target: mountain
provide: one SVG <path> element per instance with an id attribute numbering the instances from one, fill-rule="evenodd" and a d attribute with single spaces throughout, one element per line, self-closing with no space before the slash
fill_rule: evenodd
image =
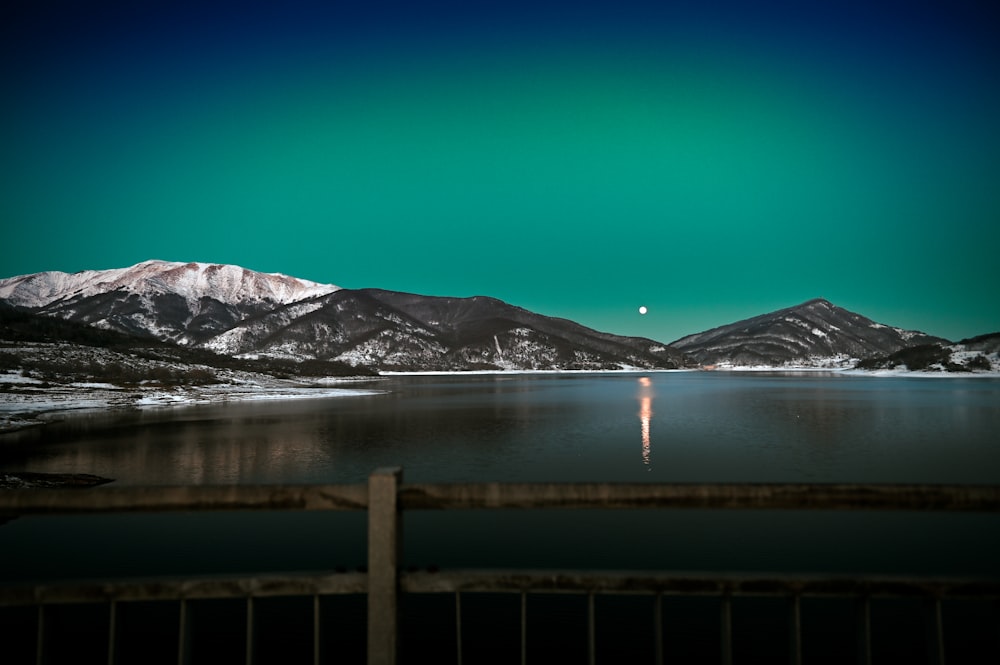
<path id="1" fill-rule="evenodd" d="M 372 289 L 348 290 L 275 274 L 256 273 L 236 266 L 149 261 L 124 269 L 75 273 L 48 272 L 0 280 L 0 300 L 25 311 L 247 359 L 313 360 L 343 362 L 361 368 L 401 370 L 678 368 L 686 364 L 684 354 L 652 340 L 604 334 L 567 320 L 539 315 L 489 297 L 442 298 Z"/>
<path id="2" fill-rule="evenodd" d="M 909 346 L 944 343 L 949 341 L 917 331 L 905 330 L 877 323 L 865 317 L 836 306 L 824 299 L 814 299 L 799 305 L 747 319 L 681 338 L 669 344 L 704 365 L 731 365 L 736 366 L 801 364 L 815 366 L 847 366 L 857 359 L 891 354 Z"/>
<path id="3" fill-rule="evenodd" d="M 930 343 L 907 347 L 891 354 L 875 356 L 861 360 L 856 366 L 860 369 L 876 370 L 887 369 L 904 369 L 912 371 L 965 372 L 978 371 L 1000 371 L 1000 333 L 994 333 L 963 340 L 955 344 L 943 343 Z"/>
<path id="4" fill-rule="evenodd" d="M 279 359 L 272 358 L 246 359 L 223 356 L 201 348 L 180 345 L 147 337 L 138 337 L 56 317 L 36 314 L 0 302 L 0 371 L 25 371 L 37 373 L 38 377 L 57 383 L 72 381 L 98 381 L 133 384 L 152 378 L 162 381 L 166 378 L 180 384 L 189 383 L 207 370 L 216 374 L 239 372 L 282 377 L 310 377 L 355 376 L 375 374 L 346 364 L 327 361 Z"/>
<path id="5" fill-rule="evenodd" d="M 862 360 L 859 366 L 875 369 L 906 366 L 911 369 L 926 367 L 984 369 L 997 355 L 995 335 L 965 340 L 958 345 L 920 332 L 884 325 L 820 299 L 684 337 L 668 345 L 648 339 L 605 334 L 565 319 L 543 316 L 490 297 L 436 297 L 374 289 L 345 289 L 278 274 L 265 274 L 230 265 L 147 261 L 128 268 L 74 273 L 46 272 L 0 280 L 0 303 L 51 320 L 63 320 L 233 358 L 283 364 L 308 362 L 370 370 L 435 371 L 542 369 L 546 370 L 643 368 L 677 368 L 701 365 L 849 367 Z M 75 329 L 72 342 L 87 336 Z"/>
<path id="6" fill-rule="evenodd" d="M 296 303 L 248 319 L 205 343 L 205 347 L 220 353 L 239 356 L 306 357 L 379 367 L 384 370 L 456 370 L 573 369 L 676 368 L 686 365 L 683 354 L 653 340 L 602 333 L 567 320 L 540 315 L 492 298 L 480 296 L 467 298 L 432 297 L 374 289 L 344 290 Z"/>
<path id="7" fill-rule="evenodd" d="M 320 284 L 279 274 L 264 274 L 236 266 L 199 263 L 178 263 L 153 260 L 143 262 L 129 268 L 72 273 L 46 272 L 0 280 L 0 300 L 30 311 L 134 335 L 144 335 L 185 345 L 198 344 L 230 328 L 247 317 L 299 300 L 336 291 L 340 287 Z"/>

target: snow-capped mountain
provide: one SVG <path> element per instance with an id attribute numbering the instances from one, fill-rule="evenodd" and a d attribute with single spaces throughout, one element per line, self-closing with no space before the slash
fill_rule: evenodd
<path id="1" fill-rule="evenodd" d="M 910 346 L 933 343 L 949 343 L 945 340 L 917 331 L 906 330 L 877 323 L 865 317 L 836 306 L 823 299 L 814 299 L 796 306 L 765 314 L 681 338 L 670 345 L 705 365 L 751 366 L 756 365 L 779 366 L 790 364 L 821 366 L 846 366 L 856 359 L 890 354 Z"/>
<path id="2" fill-rule="evenodd" d="M 176 294 L 195 301 L 207 296 L 225 303 L 268 301 L 283 304 L 335 291 L 337 286 L 312 282 L 277 273 L 265 274 L 237 266 L 203 263 L 186 263 L 149 260 L 127 268 L 104 270 L 90 270 L 73 273 L 51 271 L 0 280 L 0 298 L 15 306 L 39 308 L 59 300 L 98 295 L 109 291 L 122 290 L 144 295 Z"/>
<path id="3" fill-rule="evenodd" d="M 249 316 L 300 300 L 337 291 L 337 286 L 317 283 L 280 274 L 266 274 L 231 265 L 168 262 L 151 260 L 123 269 L 91 270 L 75 273 L 45 272 L 0 280 L 0 300 L 31 311 L 131 334 L 146 335 L 183 344 L 196 344 L 224 331 Z"/>
<path id="4" fill-rule="evenodd" d="M 280 275 L 258 273 L 234 266 L 150 261 L 125 269 L 70 274 L 51 272 L 0 280 L 0 299 L 25 311 L 62 318 L 120 332 L 159 339 L 239 357 L 338 361 L 365 368 L 408 370 L 676 368 L 687 363 L 683 353 L 655 341 L 601 333 L 566 320 L 536 314 L 492 298 L 439 298 L 371 289 L 348 290 Z"/>

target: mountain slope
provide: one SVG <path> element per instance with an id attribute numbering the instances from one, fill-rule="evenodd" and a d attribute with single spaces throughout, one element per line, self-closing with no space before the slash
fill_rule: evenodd
<path id="1" fill-rule="evenodd" d="M 617 336 L 595 331 L 570 321 L 539 315 L 489 297 L 454 298 L 425 296 L 373 289 L 345 290 L 287 306 L 247 320 L 204 344 L 219 353 L 248 356 L 303 357 L 333 360 L 394 370 L 538 369 L 619 369 L 623 367 L 676 368 L 686 364 L 682 354 L 652 340 Z"/>
<path id="2" fill-rule="evenodd" d="M 279 376 L 354 376 L 371 373 L 342 363 L 272 359 L 250 360 L 222 356 L 203 349 L 180 346 L 169 342 L 129 335 L 55 317 L 36 314 L 0 302 L 0 370 L 37 370 L 48 380 L 58 383 L 66 380 L 122 382 L 125 378 L 136 382 L 154 377 L 162 379 L 164 364 L 181 376 L 191 367 Z M 110 354 L 116 355 L 115 362 L 109 363 L 101 358 Z"/>
<path id="3" fill-rule="evenodd" d="M 226 330 L 251 315 L 271 310 L 277 306 L 338 290 L 335 285 L 324 285 L 279 274 L 265 274 L 230 265 L 147 261 L 128 268 L 74 273 L 46 272 L 0 280 L 0 300 L 31 311 L 134 335 L 145 335 L 182 344 L 196 344 Z"/>
<path id="4" fill-rule="evenodd" d="M 826 365 L 851 359 L 890 354 L 909 346 L 948 342 L 921 332 L 904 330 L 877 323 L 865 317 L 836 306 L 824 299 L 814 299 L 796 306 L 765 314 L 681 338 L 671 343 L 672 347 L 682 351 L 703 364 L 718 364 L 735 366 L 801 364 Z"/>
<path id="5" fill-rule="evenodd" d="M 890 354 L 870 357 L 862 360 L 856 365 L 860 369 L 874 370 L 889 369 L 902 369 L 914 371 L 965 372 L 1000 372 L 1000 333 L 993 333 L 962 340 L 956 344 L 940 343 L 930 343 L 907 347 Z"/>

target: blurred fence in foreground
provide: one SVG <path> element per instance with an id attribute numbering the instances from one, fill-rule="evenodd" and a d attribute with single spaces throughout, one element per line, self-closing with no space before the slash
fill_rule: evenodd
<path id="1" fill-rule="evenodd" d="M 944 665 L 947 654 L 943 603 L 970 600 L 994 608 L 983 643 L 998 649 L 999 579 L 948 579 L 761 574 L 700 574 L 687 572 L 506 570 L 406 570 L 401 567 L 402 517 L 409 510 L 501 509 L 751 509 L 1000 512 L 1000 486 L 804 484 L 653 484 L 553 483 L 403 484 L 400 468 L 377 469 L 366 484 L 297 486 L 222 486 L 103 488 L 86 491 L 41 489 L 0 491 L 0 515 L 26 515 L 193 511 L 368 511 L 368 568 L 317 574 L 264 574 L 251 576 L 185 579 L 165 578 L 0 587 L 0 607 L 35 608 L 33 661 L 46 664 L 52 646 L 47 615 L 59 606 L 81 604 L 104 608 L 106 637 L 100 639 L 100 661 L 112 664 L 122 661 L 119 646 L 123 638 L 120 614 L 129 603 L 164 601 L 176 602 L 175 651 L 168 659 L 181 665 L 191 660 L 189 606 L 203 599 L 237 599 L 245 604 L 239 660 L 248 664 L 258 662 L 259 604 L 272 597 L 311 598 L 311 662 L 337 662 L 322 638 L 321 600 L 332 596 L 366 595 L 367 663 L 400 663 L 400 601 L 403 594 L 445 594 L 453 599 L 453 642 L 447 659 L 462 664 L 471 645 L 463 623 L 463 600 L 474 594 L 510 594 L 520 598 L 520 662 L 529 657 L 528 597 L 538 594 L 575 594 L 585 598 L 585 626 L 578 640 L 587 663 L 600 661 L 597 599 L 607 596 L 643 596 L 650 599 L 648 652 L 653 663 L 665 663 L 664 601 L 678 597 L 710 597 L 718 599 L 716 658 L 725 665 L 733 663 L 733 599 L 744 597 L 772 597 L 784 602 L 781 650 L 792 664 L 803 663 L 802 599 L 823 598 L 851 599 L 855 606 L 854 645 L 855 663 L 872 663 L 872 602 L 885 598 L 907 598 L 921 603 L 926 628 L 919 637 L 928 662 Z M 985 659 L 1000 662 L 1000 652 L 995 651 Z"/>

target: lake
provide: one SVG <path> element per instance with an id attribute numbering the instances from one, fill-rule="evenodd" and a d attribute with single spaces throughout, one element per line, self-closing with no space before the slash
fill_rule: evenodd
<path id="1" fill-rule="evenodd" d="M 115 478 L 118 485 L 363 482 L 375 467 L 400 465 L 408 482 L 502 481 L 1000 483 L 1000 378 L 877 377 L 835 373 L 656 372 L 646 373 L 435 376 L 392 376 L 358 386 L 384 393 L 331 399 L 222 404 L 125 412 L 69 414 L 59 423 L 5 435 L 0 440 L 0 469 L 90 473 Z M 462 511 L 406 514 L 405 560 L 415 565 L 732 570 L 781 570 L 997 575 L 1000 571 L 1000 520 L 994 515 L 731 511 Z M 351 568 L 364 562 L 364 515 L 263 513 L 218 515 L 128 515 L 16 519 L 0 527 L 4 581 L 92 576 Z"/>

